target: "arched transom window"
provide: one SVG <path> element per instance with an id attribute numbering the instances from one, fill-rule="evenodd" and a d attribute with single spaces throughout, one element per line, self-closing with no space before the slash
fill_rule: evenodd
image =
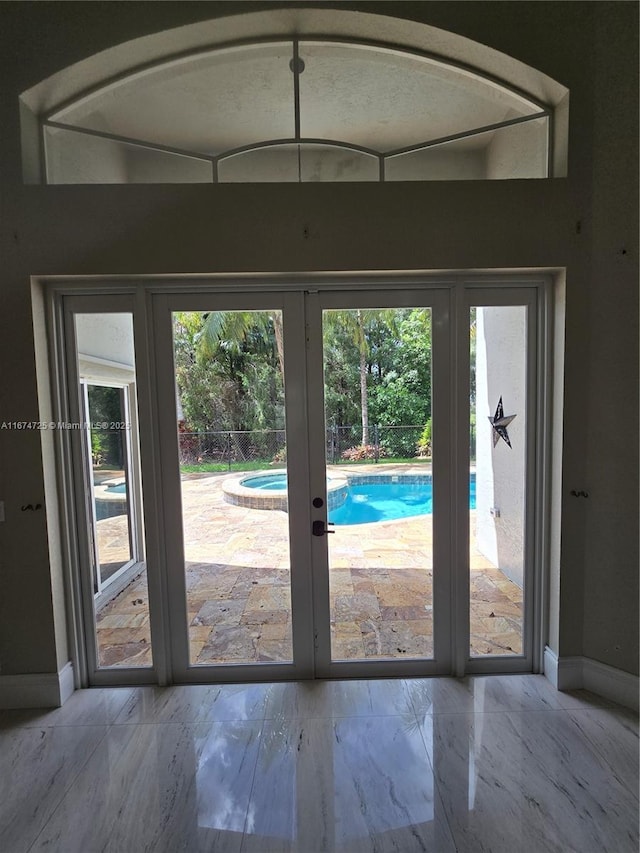
<path id="1" fill-rule="evenodd" d="M 235 44 L 176 57 L 119 77 L 46 114 L 42 122 L 48 183 L 281 182 L 376 181 L 535 178 L 548 177 L 552 107 L 474 69 L 430 55 L 381 44 L 314 37 Z"/>

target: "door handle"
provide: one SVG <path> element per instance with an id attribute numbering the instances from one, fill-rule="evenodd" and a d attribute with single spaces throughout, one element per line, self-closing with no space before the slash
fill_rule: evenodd
<path id="1" fill-rule="evenodd" d="M 335 531 L 327 529 L 323 520 L 319 519 L 312 522 L 312 535 L 320 537 L 326 534 L 335 533 Z M 330 522 L 326 524 L 333 526 Z"/>

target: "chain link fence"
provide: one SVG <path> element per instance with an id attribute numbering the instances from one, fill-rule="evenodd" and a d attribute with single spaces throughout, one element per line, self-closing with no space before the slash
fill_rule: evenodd
<path id="1" fill-rule="evenodd" d="M 262 430 L 258 431 L 226 431 L 193 433 L 187 432 L 179 432 L 180 462 L 184 465 L 189 465 L 205 463 L 226 463 L 229 467 L 234 463 L 263 461 L 268 464 L 274 461 L 283 461 L 285 457 L 285 430 Z"/>
<path id="2" fill-rule="evenodd" d="M 230 468 L 234 464 L 246 462 L 262 462 L 266 465 L 286 461 L 286 439 L 285 430 L 251 431 L 181 432 L 179 436 L 180 460 L 182 465 L 222 463 Z M 343 426 L 331 426 L 326 429 L 326 459 L 328 463 L 335 464 L 352 461 L 380 461 L 388 458 L 411 459 L 430 455 L 430 448 L 418 447 L 424 429 L 424 425 L 382 425 L 374 424 L 369 427 L 369 441 L 365 447 L 362 443 L 362 429 L 361 425 Z M 475 460 L 475 427 L 471 426 L 470 439 L 471 458 Z"/>
<path id="3" fill-rule="evenodd" d="M 395 426 L 374 424 L 370 426 L 367 444 L 362 443 L 362 426 L 332 426 L 327 429 L 327 447 L 326 460 L 333 464 L 344 461 L 359 461 L 365 459 L 376 461 L 390 457 L 394 458 L 411 459 L 419 456 L 418 444 L 424 429 L 424 425 L 405 425 Z"/>

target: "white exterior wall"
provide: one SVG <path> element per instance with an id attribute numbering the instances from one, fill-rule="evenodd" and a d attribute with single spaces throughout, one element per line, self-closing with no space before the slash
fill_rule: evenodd
<path id="1" fill-rule="evenodd" d="M 156 182 L 171 183 L 212 183 L 212 166 L 209 162 L 155 150 L 131 146 L 123 146 L 127 178 L 127 183 L 152 183 Z"/>
<path id="2" fill-rule="evenodd" d="M 477 309 L 476 355 L 476 504 L 477 545 L 480 552 L 520 587 L 523 583 L 525 463 L 526 459 L 526 307 L 485 307 Z M 505 416 L 516 414 L 515 418 L 508 427 L 511 448 L 500 438 L 493 447 L 493 429 L 488 417 L 494 417 L 500 396 L 502 396 Z M 499 517 L 492 516 L 491 509 L 499 510 Z"/>
<path id="3" fill-rule="evenodd" d="M 133 369 L 135 362 L 134 353 L 133 322 L 131 314 L 126 313 L 81 314 L 76 315 L 76 326 L 77 348 L 80 357 L 88 356 L 90 360 L 97 359 L 117 364 L 123 368 Z"/>
<path id="4" fill-rule="evenodd" d="M 385 166 L 385 178 L 390 181 L 433 180 L 477 180 L 486 178 L 485 152 L 480 149 L 455 150 L 452 146 L 445 145 L 417 151 L 389 159 Z"/>
<path id="5" fill-rule="evenodd" d="M 51 184 L 83 184 L 126 183 L 128 179 L 124 155 L 124 146 L 109 140 L 85 134 L 54 129 L 48 129 L 46 135 L 47 178 Z"/>

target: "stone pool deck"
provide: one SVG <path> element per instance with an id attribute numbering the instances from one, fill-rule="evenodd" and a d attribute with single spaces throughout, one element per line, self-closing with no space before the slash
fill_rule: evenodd
<path id="1" fill-rule="evenodd" d="M 193 663 L 282 661 L 291 660 L 291 615 L 289 581 L 288 516 L 284 511 L 250 509 L 225 503 L 221 487 L 228 474 L 186 475 L 182 487 L 185 528 L 186 576 L 191 659 Z M 348 659 L 430 656 L 432 652 L 432 536 L 430 515 L 358 526 L 338 526 L 330 539 L 330 590 L 332 646 L 334 657 Z M 522 590 L 477 552 L 472 535 L 471 560 L 471 646 L 474 654 L 516 654 L 521 652 Z M 146 573 L 142 574 L 98 614 L 97 629 L 101 665 L 150 665 L 151 657 Z M 101 555 L 111 561 L 126 547 L 126 529 L 123 516 L 98 522 Z M 425 473 L 425 465 L 397 468 L 404 473 Z M 379 474 L 382 466 L 369 466 Z"/>

